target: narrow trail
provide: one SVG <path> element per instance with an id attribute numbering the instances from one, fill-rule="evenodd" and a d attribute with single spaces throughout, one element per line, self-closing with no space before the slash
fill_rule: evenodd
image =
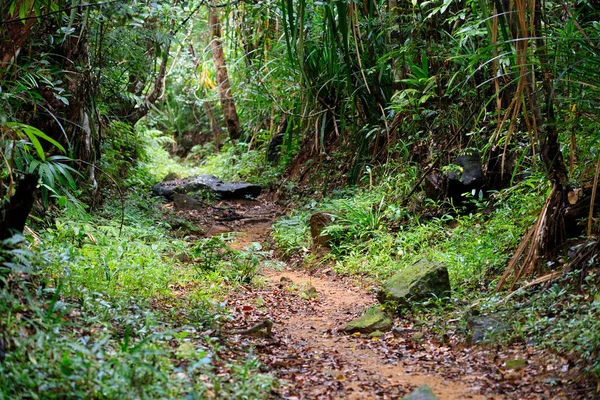
<path id="1" fill-rule="evenodd" d="M 282 338 L 275 344 L 285 349 L 283 356 L 261 357 L 282 378 L 286 385 L 280 394 L 286 398 L 335 398 L 356 399 L 401 398 L 419 385 L 428 384 L 439 399 L 501 399 L 501 396 L 485 397 L 477 394 L 476 390 L 463 383 L 424 373 L 410 373 L 402 366 L 389 363 L 372 348 L 362 346 L 356 336 L 346 336 L 336 331 L 348 321 L 374 303 L 373 295 L 360 288 L 332 278 L 313 275 L 287 267 L 282 271 L 269 268 L 262 271 L 266 285 L 260 292 L 264 295 L 279 291 L 285 286 L 306 290 L 315 289 L 316 293 L 312 302 L 315 307 L 302 307 L 284 319 L 275 317 L 277 324 L 274 332 Z M 269 238 L 270 221 L 257 224 L 247 224 L 231 247 L 244 248 L 254 242 L 265 243 Z M 292 303 L 299 300 L 293 290 L 289 290 L 283 303 Z M 306 377 L 320 381 L 334 384 L 317 386 L 311 384 L 305 385 Z M 281 362 L 286 359 L 302 362 Z M 300 298 L 306 300 L 301 291 Z M 290 304 L 288 309 L 293 309 L 294 305 Z"/>
<path id="2" fill-rule="evenodd" d="M 261 269 L 259 283 L 229 294 L 227 302 L 234 320 L 227 328 L 236 329 L 249 327 L 266 319 L 273 321 L 273 337 L 248 337 L 240 335 L 231 338 L 231 346 L 241 349 L 253 346 L 264 367 L 264 371 L 277 376 L 281 384 L 272 394 L 274 398 L 297 399 L 399 399 L 426 383 L 439 399 L 550 399 L 566 398 L 560 391 L 546 383 L 546 375 L 530 356 L 532 368 L 515 373 L 503 371 L 501 361 L 519 354 L 525 348 L 518 348 L 512 352 L 473 350 L 464 346 L 455 348 L 442 343 L 430 332 L 404 321 L 403 330 L 407 334 L 395 337 L 389 332 L 379 338 L 345 334 L 341 331 L 344 324 L 359 315 L 369 306 L 375 303 L 373 294 L 342 278 L 317 272 L 311 273 L 280 262 Z M 208 235 L 224 232 L 236 232 L 236 240 L 230 245 L 236 249 L 241 249 L 255 242 L 266 244 L 269 240 L 269 230 L 273 220 L 281 213 L 273 204 L 256 202 L 244 203 L 228 202 L 219 212 L 229 209 L 247 217 L 228 221 L 214 217 L 205 218 L 212 226 L 205 226 Z"/>
<path id="3" fill-rule="evenodd" d="M 337 334 L 336 330 L 360 311 L 372 304 L 371 295 L 356 287 L 336 281 L 315 276 L 310 276 L 300 271 L 289 270 L 280 272 L 267 270 L 264 275 L 270 280 L 272 286 L 283 279 L 301 285 L 310 285 L 315 288 L 319 298 L 318 307 L 291 317 L 282 325 L 282 333 L 292 341 L 310 347 L 313 357 L 330 357 L 329 364 L 338 368 L 322 371 L 342 383 L 340 392 L 332 397 L 337 398 L 361 399 L 378 398 L 396 398 L 423 384 L 429 385 L 439 399 L 484 399 L 476 391 L 463 383 L 417 372 L 411 374 L 402 366 L 389 363 L 377 352 L 373 348 L 360 346 L 357 337 Z M 329 396 L 329 388 L 308 388 L 308 397 Z M 318 374 L 320 371 L 311 371 L 310 365 L 308 369 L 311 374 Z"/>

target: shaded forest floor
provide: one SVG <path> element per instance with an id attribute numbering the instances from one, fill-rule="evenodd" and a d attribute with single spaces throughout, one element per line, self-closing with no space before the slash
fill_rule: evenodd
<path id="1" fill-rule="evenodd" d="M 368 282 L 338 275 L 325 265 L 307 268 L 299 255 L 283 261 L 271 252 L 268 261 L 262 264 L 258 274 L 252 282 L 224 295 L 232 320 L 223 327 L 226 333 L 255 326 L 266 320 L 273 321 L 272 336 L 268 336 L 265 331 L 219 336 L 223 342 L 221 357 L 234 359 L 253 350 L 261 363 L 261 371 L 276 376 L 279 382 L 270 394 L 275 398 L 309 398 L 392 399 L 404 396 L 422 384 L 428 384 L 439 399 L 532 399 L 585 398 L 577 388 L 563 384 L 571 379 L 562 359 L 522 343 L 499 347 L 469 346 L 453 328 L 454 321 L 449 321 L 445 333 L 441 335 L 412 316 L 396 317 L 394 323 L 396 330 L 377 337 L 361 334 L 347 335 L 342 332 L 344 324 L 359 315 L 375 302 L 374 292 Z M 245 200 L 220 202 L 201 210 L 175 210 L 177 218 L 200 226 L 206 236 L 235 232 L 230 247 L 237 250 L 257 251 L 272 247 L 269 232 L 271 224 L 282 212 L 275 204 L 264 200 L 257 201 Z M 511 360 L 518 360 L 519 367 L 506 367 Z"/>

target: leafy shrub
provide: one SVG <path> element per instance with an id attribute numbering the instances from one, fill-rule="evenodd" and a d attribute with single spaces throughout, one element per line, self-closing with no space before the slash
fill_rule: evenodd
<path id="1" fill-rule="evenodd" d="M 282 251 L 284 256 L 289 256 L 309 247 L 310 245 L 310 228 L 308 224 L 309 215 L 309 211 L 300 211 L 284 216 L 274 223 L 271 230 L 271 234 L 275 241 L 277 248 Z"/>

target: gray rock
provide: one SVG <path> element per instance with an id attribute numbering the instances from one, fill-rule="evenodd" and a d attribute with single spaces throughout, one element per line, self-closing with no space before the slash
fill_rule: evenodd
<path id="1" fill-rule="evenodd" d="M 219 183 L 210 188 L 222 197 L 222 199 L 238 199 L 255 198 L 259 196 L 262 189 L 259 185 L 243 183 L 237 183 L 226 182 L 222 183 Z"/>
<path id="2" fill-rule="evenodd" d="M 446 176 L 442 174 L 439 170 L 435 169 L 427 175 L 423 181 L 422 186 L 424 190 L 426 197 L 436 200 L 438 200 L 444 197 L 447 184 L 447 180 Z"/>
<path id="3" fill-rule="evenodd" d="M 441 264 L 432 262 L 426 259 L 421 260 L 405 268 L 393 276 L 384 283 L 382 288 L 378 293 L 378 300 L 382 303 L 391 302 L 399 308 L 409 308 L 413 302 L 421 302 L 430 299 L 434 296 L 440 298 L 449 296 L 451 291 L 447 267 Z"/>
<path id="4" fill-rule="evenodd" d="M 400 327 L 395 325 L 392 329 L 392 333 L 394 337 L 398 338 L 401 337 L 406 337 L 410 336 L 413 332 L 413 329 Z"/>
<path id="5" fill-rule="evenodd" d="M 403 400 L 438 400 L 438 399 L 434 394 L 430 387 L 427 385 L 422 385 L 411 393 L 403 398 Z"/>
<path id="6" fill-rule="evenodd" d="M 476 151 L 470 151 L 472 152 L 467 152 L 457 157 L 455 164 L 461 168 L 461 173 L 453 172 L 448 173 L 448 178 L 451 180 L 458 181 L 467 188 L 472 188 L 480 186 L 483 184 L 484 177 L 480 153 Z"/>
<path id="7" fill-rule="evenodd" d="M 471 316 L 467 318 L 467 328 L 469 331 L 469 336 L 468 341 L 472 344 L 477 344 L 485 341 L 489 341 L 493 338 L 510 332 L 510 324 L 507 320 L 507 315 L 492 314 L 491 315 L 481 316 Z"/>
<path id="8" fill-rule="evenodd" d="M 331 225 L 334 219 L 333 215 L 328 213 L 322 212 L 317 212 L 312 215 L 310 219 L 310 226 L 312 241 L 314 247 L 329 247 L 330 243 L 332 239 L 331 235 L 325 234 L 324 236 L 322 233 L 323 229 L 328 226 Z"/>
<path id="9" fill-rule="evenodd" d="M 215 193 L 222 199 L 236 199 L 255 198 L 259 196 L 261 192 L 261 187 L 253 184 L 225 182 L 213 175 L 197 175 L 199 176 L 162 182 L 153 186 L 153 193 L 158 196 L 162 196 L 171 201 L 175 193 L 183 194 L 205 190 Z"/>
<path id="10" fill-rule="evenodd" d="M 198 200 L 191 196 L 185 194 L 175 193 L 173 195 L 173 201 L 175 209 L 198 210 L 202 210 L 206 208 L 206 204 Z"/>
<path id="11" fill-rule="evenodd" d="M 388 331 L 392 328 L 392 319 L 379 307 L 376 306 L 372 307 L 360 317 L 349 322 L 345 325 L 344 330 L 347 333 L 353 333 L 357 332 L 364 333 L 371 333 L 377 331 L 383 332 Z"/>
<path id="12" fill-rule="evenodd" d="M 454 206 L 462 205 L 464 201 L 464 193 L 474 192 L 475 197 L 483 196 L 482 188 L 484 183 L 484 178 L 481 157 L 477 151 L 470 151 L 461 155 L 456 159 L 455 164 L 459 169 L 458 171 L 452 171 L 447 173 L 447 197 L 452 199 Z"/>

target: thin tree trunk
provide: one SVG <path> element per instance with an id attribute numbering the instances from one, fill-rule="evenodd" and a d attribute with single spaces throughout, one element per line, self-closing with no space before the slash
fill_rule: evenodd
<path id="1" fill-rule="evenodd" d="M 162 58 L 161 63 L 158 74 L 155 80 L 155 83 L 152 89 L 146 96 L 146 101 L 149 105 L 153 104 L 158 100 L 161 93 L 162 93 L 165 82 L 166 75 L 166 71 L 170 50 L 170 43 L 166 48 L 164 54 Z"/>
<path id="2" fill-rule="evenodd" d="M 94 120 L 96 113 L 92 99 L 97 97 L 98 83 L 94 78 L 90 63 L 88 41 L 88 28 L 77 23 L 75 27 L 77 34 L 70 35 L 62 44 L 62 50 L 65 55 L 63 66 L 71 100 L 62 112 L 67 119 L 73 122 L 66 126 L 66 132 L 76 157 L 84 162 L 79 166 L 79 170 L 87 170 L 88 180 L 95 195 L 98 187 L 95 166 L 100 155 L 100 150 L 95 130 L 97 125 Z M 78 14 L 78 20 L 82 17 Z"/>
<path id="3" fill-rule="evenodd" d="M 145 96 L 145 100 L 135 112 L 129 114 L 127 120 L 133 125 L 142 118 L 147 115 L 150 110 L 151 106 L 157 102 L 163 90 L 165 83 L 167 68 L 170 52 L 170 44 L 167 44 L 161 59 L 161 63 L 152 88 Z"/>
<path id="4" fill-rule="evenodd" d="M 221 145 L 221 130 L 219 127 L 213 111 L 212 106 L 210 101 L 205 101 L 203 102 L 205 109 L 205 111 L 209 120 L 211 127 L 211 129 L 214 139 L 215 146 L 219 149 Z"/>
<path id="5" fill-rule="evenodd" d="M 235 140 L 241 136 L 241 128 L 236 110 L 235 103 L 231 94 L 231 90 L 221 40 L 221 35 L 220 24 L 218 16 L 218 10 L 210 8 L 209 15 L 210 44 L 216 72 L 216 76 L 223 114 L 225 119 L 230 139 Z"/>

